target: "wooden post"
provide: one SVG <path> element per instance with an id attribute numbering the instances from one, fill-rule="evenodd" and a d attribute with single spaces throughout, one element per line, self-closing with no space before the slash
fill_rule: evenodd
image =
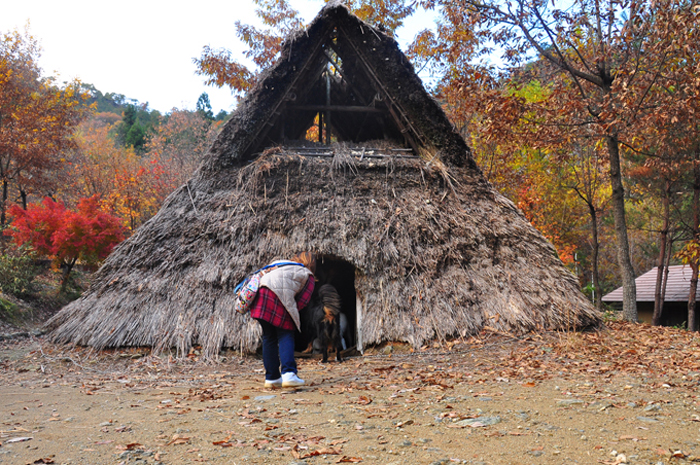
<path id="1" fill-rule="evenodd" d="M 283 111 L 282 110 L 280 120 L 279 118 L 281 128 L 280 129 L 280 139 L 282 143 L 284 143 L 286 139 L 285 128 L 286 124 L 285 123 L 285 116 L 284 118 L 285 112 Z"/>
<path id="2" fill-rule="evenodd" d="M 329 108 L 325 114 L 326 140 L 326 145 L 330 145 L 331 141 L 331 112 Z M 331 93 L 330 72 L 327 66 L 325 73 L 326 79 L 326 105 L 330 108 L 331 102 Z"/>

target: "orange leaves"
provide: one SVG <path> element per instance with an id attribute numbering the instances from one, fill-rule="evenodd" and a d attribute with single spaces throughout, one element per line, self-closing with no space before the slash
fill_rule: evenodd
<path id="1" fill-rule="evenodd" d="M 61 165 L 61 152 L 73 148 L 75 144 L 71 137 L 73 129 L 88 108 L 83 103 L 85 95 L 79 90 L 77 81 L 60 88 L 51 80 L 43 77 L 37 63 L 40 51 L 37 41 L 27 33 L 23 35 L 16 31 L 0 35 L 0 115 L 4 115 L 0 129 L 0 178 L 6 182 L 9 188 L 25 196 L 33 190 L 52 191 L 58 183 L 54 173 Z M 8 193 L 6 189 L 0 202 L 0 223 L 5 224 L 5 209 Z"/>
<path id="2" fill-rule="evenodd" d="M 416 6 L 415 2 L 408 2 L 392 0 L 377 1 L 355 0 L 349 0 L 344 3 L 351 11 L 361 19 L 371 24 L 381 24 L 384 29 L 390 34 L 403 24 L 404 19 L 412 15 L 416 10 Z"/>
<path id="3" fill-rule="evenodd" d="M 188 179 L 199 164 L 204 153 L 218 132 L 218 125 L 209 123 L 197 112 L 173 110 L 156 128 L 145 148 L 146 152 L 139 156 L 132 147 L 123 147 L 112 140 L 115 129 L 114 118 L 106 114 L 100 114 L 81 125 L 76 138 L 78 150 L 73 153 L 65 172 L 66 184 L 60 192 L 64 197 L 100 195 L 111 212 L 123 219 L 124 225 L 133 230 L 156 213 L 165 198 Z"/>
<path id="4" fill-rule="evenodd" d="M 252 87 L 254 80 L 254 75 L 248 68 L 232 59 L 230 51 L 225 49 L 213 49 L 208 46 L 204 46 L 200 59 L 194 59 L 197 69 L 196 73 L 206 77 L 205 84 L 219 87 L 228 86 L 232 89 L 242 93 L 248 90 Z"/>

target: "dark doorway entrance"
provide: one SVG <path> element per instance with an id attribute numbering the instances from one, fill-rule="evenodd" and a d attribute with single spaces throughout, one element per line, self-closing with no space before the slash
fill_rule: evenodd
<path id="1" fill-rule="evenodd" d="M 356 296 L 355 283 L 355 267 L 345 260 L 339 257 L 331 255 L 317 255 L 315 293 L 323 284 L 330 284 L 335 287 L 341 299 L 341 311 L 347 319 L 348 326 L 347 331 L 344 335 L 347 348 L 355 347 L 357 340 L 356 328 L 357 324 Z M 303 351 L 308 347 L 311 337 L 306 334 L 298 334 L 296 342 L 296 351 Z"/>

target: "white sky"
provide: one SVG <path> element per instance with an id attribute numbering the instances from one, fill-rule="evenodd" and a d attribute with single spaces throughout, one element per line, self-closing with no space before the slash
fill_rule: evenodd
<path id="1" fill-rule="evenodd" d="M 200 56 L 203 46 L 230 49 L 240 61 L 245 46 L 236 38 L 234 25 L 237 20 L 256 24 L 255 6 L 251 0 L 200 0 L 196 2 L 152 0 L 122 0 L 116 3 L 98 0 L 0 0 L 0 34 L 16 29 L 22 31 L 29 20 L 29 33 L 38 39 L 43 49 L 40 63 L 45 75 L 59 76 L 59 81 L 77 79 L 92 84 L 103 93 L 114 92 L 136 100 L 164 113 L 175 107 L 192 110 L 202 92 L 207 92 L 215 113 L 222 109 L 231 111 L 236 102 L 229 89 L 204 86 L 204 77 L 195 75 L 193 58 Z M 403 48 L 420 29 L 431 25 L 432 17 L 414 17 L 397 35 Z M 306 23 L 310 22 L 324 5 L 323 0 L 289 0 L 293 7 L 300 12 Z"/>

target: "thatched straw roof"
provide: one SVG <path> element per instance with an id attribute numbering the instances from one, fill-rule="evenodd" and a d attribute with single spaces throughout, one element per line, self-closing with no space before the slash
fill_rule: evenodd
<path id="1" fill-rule="evenodd" d="M 251 352 L 259 346 L 259 324 L 233 311 L 233 287 L 248 273 L 275 258 L 289 258 L 297 251 L 310 250 L 322 257 L 319 280 L 337 285 L 360 346 L 402 340 L 418 347 L 431 339 L 475 334 L 485 327 L 517 333 L 531 330 L 580 328 L 599 324 L 599 315 L 578 290 L 578 283 L 557 257 L 555 250 L 511 202 L 496 192 L 477 169 L 462 138 L 455 132 L 438 104 L 429 96 L 394 40 L 348 13 L 341 4 L 329 4 L 307 29 L 288 39 L 278 63 L 267 70 L 228 123 L 195 176 L 168 198 L 158 214 L 115 250 L 95 276 L 88 293 L 65 308 L 49 322 L 52 340 L 104 348 L 122 346 L 176 347 L 182 354 L 198 343 L 210 357 L 226 346 Z M 335 138 L 346 142 L 297 146 L 288 140 L 303 138 L 319 112 Z M 343 71 L 331 74 L 328 61 Z"/>

